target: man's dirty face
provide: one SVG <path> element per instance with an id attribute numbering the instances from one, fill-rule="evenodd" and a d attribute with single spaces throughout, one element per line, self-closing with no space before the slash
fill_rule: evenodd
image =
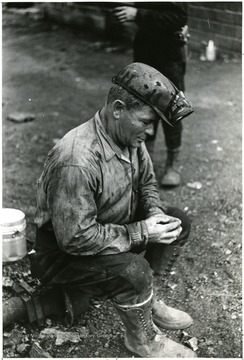
<path id="1" fill-rule="evenodd" d="M 157 115 L 147 104 L 139 109 L 130 110 L 124 109 L 120 121 L 120 135 L 121 143 L 126 146 L 135 147 L 140 147 L 141 143 L 145 141 L 148 136 L 154 134 L 154 128 L 153 124 L 159 119 Z"/>

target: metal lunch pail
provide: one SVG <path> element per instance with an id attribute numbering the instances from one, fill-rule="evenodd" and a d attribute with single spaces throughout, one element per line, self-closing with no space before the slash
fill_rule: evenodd
<path id="1" fill-rule="evenodd" d="M 25 214 L 21 210 L 10 208 L 1 208 L 1 222 L 2 244 L 2 262 L 11 262 L 16 261 L 21 259 L 27 255 L 26 230 L 26 223 Z"/>

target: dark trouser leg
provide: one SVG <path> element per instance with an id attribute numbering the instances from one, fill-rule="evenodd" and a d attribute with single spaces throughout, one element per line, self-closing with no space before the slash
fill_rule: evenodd
<path id="1" fill-rule="evenodd" d="M 146 252 L 145 257 L 148 261 L 151 267 L 156 275 L 160 275 L 166 277 L 170 271 L 174 263 L 181 252 L 182 247 L 188 239 L 191 227 L 190 222 L 187 216 L 184 212 L 177 208 L 171 207 L 167 209 L 167 214 L 180 219 L 182 223 L 182 231 L 178 239 L 169 245 L 163 244 L 153 244 L 149 246 Z"/>
<path id="2" fill-rule="evenodd" d="M 166 146 L 168 151 L 173 151 L 177 149 L 177 150 L 181 147 L 182 129 L 182 122 L 180 121 L 177 123 L 176 123 L 174 127 L 172 127 L 165 122 L 163 122 L 163 127 L 164 131 L 165 139 Z"/>
<path id="3" fill-rule="evenodd" d="M 176 171 L 175 166 L 178 159 L 179 154 L 181 145 L 182 133 L 183 128 L 181 120 L 173 127 L 169 126 L 166 122 L 163 122 L 163 126 L 167 151 L 167 156 L 165 165 L 165 169 L 163 177 L 161 181 L 161 186 L 177 186 L 180 184 L 181 180 L 180 174 Z M 180 63 L 175 63 L 167 65 L 164 70 L 164 75 L 170 79 L 176 86 L 180 90 L 185 91 L 184 78 L 186 66 L 185 62 Z"/>
<path id="4" fill-rule="evenodd" d="M 163 74 L 167 77 L 168 77 L 170 81 L 172 81 L 177 88 L 182 91 L 185 91 L 184 78 L 186 66 L 186 62 L 181 62 L 179 63 L 174 63 L 165 65 L 163 70 Z M 163 127 L 165 136 L 165 140 L 167 148 L 167 149 L 171 150 L 178 149 L 181 145 L 181 140 L 183 127 L 182 126 L 182 122 L 180 121 L 173 127 L 169 126 L 166 122 L 163 122 Z"/>
<path id="5" fill-rule="evenodd" d="M 71 256 L 58 250 L 44 253 L 38 252 L 32 255 L 31 261 L 33 275 L 39 278 L 44 285 L 48 285 L 66 287 L 81 288 L 81 290 L 93 295 L 109 298 L 121 306 L 129 306 L 147 301 L 152 295 L 152 271 L 147 261 L 141 256 L 135 253 L 126 253 L 114 255 L 98 256 Z M 43 236 L 48 236 L 47 232 L 44 231 Z"/>
<path id="6" fill-rule="evenodd" d="M 181 145 L 182 133 L 183 129 L 181 120 L 173 127 L 164 122 L 162 122 L 167 150 L 167 154 L 164 173 L 163 177 L 161 181 L 160 185 L 164 187 L 171 186 L 177 186 L 181 183 L 181 178 L 179 172 L 175 169 L 179 154 Z M 186 63 L 182 62 L 163 64 L 155 59 L 150 62 L 145 62 L 154 67 L 164 74 L 167 78 L 175 84 L 178 89 L 183 91 L 185 90 L 184 81 L 184 77 L 186 69 Z M 154 131 L 154 135 L 147 138 L 146 144 L 148 151 L 152 159 L 153 159 L 154 146 L 157 132 L 158 124 L 155 125 Z"/>
<path id="7" fill-rule="evenodd" d="M 158 63 L 152 64 L 148 64 L 156 68 L 171 81 L 172 81 L 177 88 L 182 91 L 185 91 L 184 79 L 186 68 L 186 62 L 179 62 L 175 63 L 163 64 Z M 181 122 L 178 122 L 173 128 L 165 122 L 163 122 L 163 127 L 165 138 L 166 145 L 168 149 L 175 149 L 181 147 L 181 140 L 183 127 Z M 157 127 L 156 125 L 154 135 L 148 138 L 148 141 L 153 141 L 156 137 Z"/>

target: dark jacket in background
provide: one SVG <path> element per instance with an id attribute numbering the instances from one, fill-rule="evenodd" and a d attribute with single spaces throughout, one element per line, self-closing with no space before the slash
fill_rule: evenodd
<path id="1" fill-rule="evenodd" d="M 138 9 L 135 21 L 138 27 L 134 42 L 134 57 L 135 61 L 140 61 L 149 64 L 159 69 L 164 64 L 175 62 L 185 62 L 185 57 L 184 44 L 180 39 L 178 33 L 187 22 L 187 4 L 180 2 L 135 2 L 134 6 Z"/>

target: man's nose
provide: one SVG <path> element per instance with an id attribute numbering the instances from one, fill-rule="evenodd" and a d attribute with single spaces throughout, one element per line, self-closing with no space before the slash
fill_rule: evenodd
<path id="1" fill-rule="evenodd" d="M 154 128 L 153 124 L 150 124 L 145 131 L 146 134 L 150 136 L 153 136 L 154 134 Z"/>

